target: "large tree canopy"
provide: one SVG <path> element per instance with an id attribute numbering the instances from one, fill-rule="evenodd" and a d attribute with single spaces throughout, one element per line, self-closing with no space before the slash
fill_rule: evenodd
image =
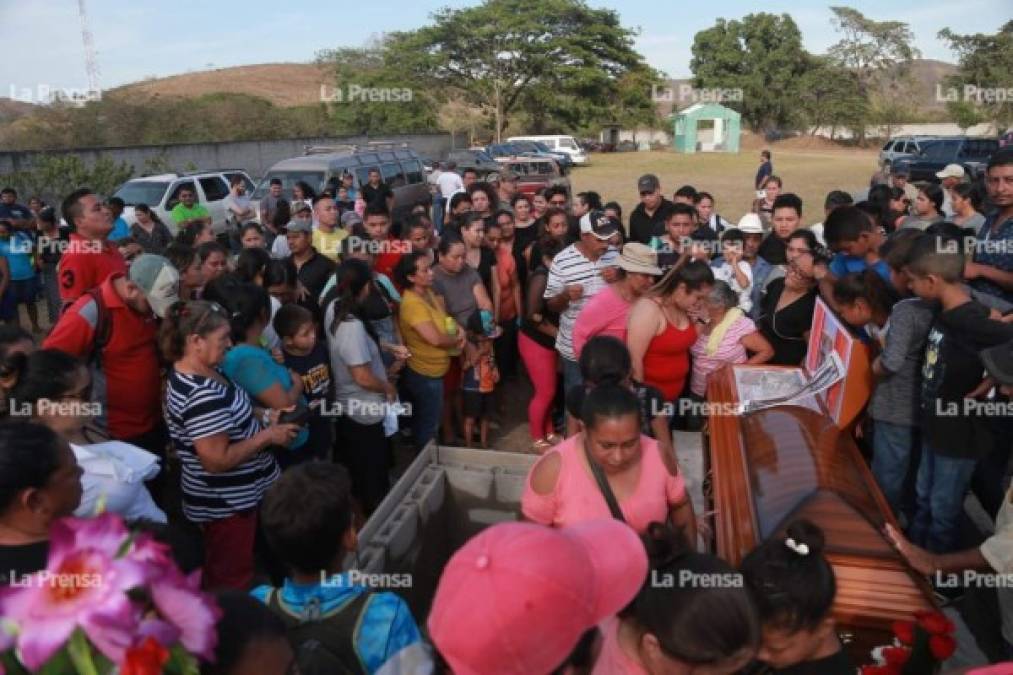
<path id="1" fill-rule="evenodd" d="M 691 70 L 694 74 L 696 86 L 705 88 L 738 89 L 742 90 L 742 101 L 725 104 L 738 110 L 753 130 L 762 131 L 794 127 L 796 123 L 798 82 L 809 66 L 810 60 L 802 45 L 800 30 L 789 15 L 749 14 L 741 20 L 720 20 L 711 28 L 697 33 L 692 48 Z"/>
<path id="2" fill-rule="evenodd" d="M 959 55 L 958 73 L 948 81 L 948 85 L 961 88 L 958 103 L 965 105 L 954 106 L 969 123 L 975 116 L 972 108 L 977 108 L 984 116 L 997 122 L 1003 128 L 1013 127 L 1013 101 L 1008 93 L 1013 87 L 1013 21 L 1009 21 L 994 35 L 986 34 L 958 35 L 947 28 L 939 32 L 938 37 L 949 42 L 951 47 Z M 965 98 L 964 87 L 969 85 L 975 87 L 965 92 L 971 95 Z M 1006 89 L 1007 96 L 999 96 L 997 90 Z M 991 90 L 997 95 L 989 97 L 984 90 Z"/>
<path id="3" fill-rule="evenodd" d="M 554 125 L 582 126 L 609 116 L 607 103 L 616 97 L 622 78 L 632 72 L 649 81 L 658 78 L 633 48 L 634 32 L 621 26 L 616 11 L 590 8 L 581 0 L 489 0 L 478 6 L 461 9 L 446 8 L 433 13 L 432 24 L 415 31 L 390 34 L 385 56 L 386 68 L 416 86 L 451 89 L 464 95 L 473 105 L 490 107 L 495 136 L 499 138 L 511 115 L 523 112 L 542 130 Z M 638 106 L 649 109 L 652 105 L 648 85 Z"/>

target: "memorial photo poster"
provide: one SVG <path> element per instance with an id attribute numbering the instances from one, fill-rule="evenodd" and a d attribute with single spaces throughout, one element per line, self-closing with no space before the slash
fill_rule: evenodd
<path id="1" fill-rule="evenodd" d="M 817 298 L 813 321 L 810 332 L 808 350 L 805 367 L 808 374 L 813 374 L 832 352 L 837 354 L 846 374 L 848 371 L 855 339 L 821 298 Z M 823 394 L 827 410 L 836 424 L 840 419 L 846 381 L 846 377 L 828 388 Z"/>

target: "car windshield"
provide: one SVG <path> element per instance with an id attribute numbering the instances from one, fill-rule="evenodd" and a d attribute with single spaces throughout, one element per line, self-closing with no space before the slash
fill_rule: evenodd
<path id="1" fill-rule="evenodd" d="M 533 142 L 534 147 L 541 152 L 550 153 L 554 151 L 548 147 L 545 143 L 539 142 Z"/>
<path id="2" fill-rule="evenodd" d="M 128 181 L 115 192 L 114 196 L 122 199 L 125 205 L 132 206 L 142 203 L 151 206 L 160 205 L 170 183 L 158 181 Z"/>
<path id="3" fill-rule="evenodd" d="M 579 148 L 578 147 L 575 142 L 572 138 L 563 138 L 559 140 L 559 147 L 571 149 L 575 150 Z"/>
<path id="4" fill-rule="evenodd" d="M 262 199 L 268 192 L 271 180 L 277 178 L 282 181 L 283 195 L 287 199 L 292 199 L 292 189 L 295 183 L 301 181 L 306 183 L 317 193 L 322 191 L 324 183 L 324 171 L 294 170 L 292 171 L 272 171 L 264 176 L 253 195 L 253 199 Z"/>

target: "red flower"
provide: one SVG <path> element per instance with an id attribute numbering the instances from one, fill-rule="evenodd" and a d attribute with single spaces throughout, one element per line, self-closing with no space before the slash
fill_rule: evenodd
<path id="1" fill-rule="evenodd" d="M 135 646 L 128 649 L 120 671 L 121 675 L 161 675 L 163 666 L 168 662 L 170 655 L 169 651 L 150 635 L 139 646 Z"/>
<path id="2" fill-rule="evenodd" d="M 955 630 L 954 624 L 943 614 L 939 612 L 919 612 L 915 615 L 919 625 L 927 632 L 932 635 L 939 635 L 951 633 Z"/>
<path id="3" fill-rule="evenodd" d="M 882 655 L 887 665 L 900 666 L 905 664 L 909 659 L 911 655 L 911 651 L 907 648 L 903 647 L 887 647 L 882 650 Z"/>
<path id="4" fill-rule="evenodd" d="M 909 621 L 895 621 L 892 625 L 892 630 L 901 643 L 908 645 L 914 644 L 915 624 Z"/>
<path id="5" fill-rule="evenodd" d="M 956 643 L 954 639 L 948 635 L 932 635 L 928 643 L 930 651 L 935 659 L 940 662 L 944 661 L 950 657 L 955 651 L 956 647 Z"/>

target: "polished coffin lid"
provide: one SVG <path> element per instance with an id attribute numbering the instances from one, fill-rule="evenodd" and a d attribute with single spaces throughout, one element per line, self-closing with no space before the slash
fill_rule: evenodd
<path id="1" fill-rule="evenodd" d="M 823 529 L 826 539 L 825 555 L 834 567 L 839 587 L 833 613 L 840 622 L 863 628 L 888 629 L 891 621 L 911 618 L 914 611 L 933 608 L 931 590 L 923 578 L 911 570 L 881 533 L 884 524 L 896 522 L 848 431 L 839 429 L 828 416 L 803 407 L 784 405 L 744 415 L 728 415 L 725 408 L 710 417 L 710 451 L 716 518 L 717 554 L 736 565 L 760 542 L 772 536 L 782 536 L 783 529 L 794 519 L 806 518 Z M 708 399 L 712 402 L 736 402 L 733 372 L 729 366 L 711 377 Z"/>

